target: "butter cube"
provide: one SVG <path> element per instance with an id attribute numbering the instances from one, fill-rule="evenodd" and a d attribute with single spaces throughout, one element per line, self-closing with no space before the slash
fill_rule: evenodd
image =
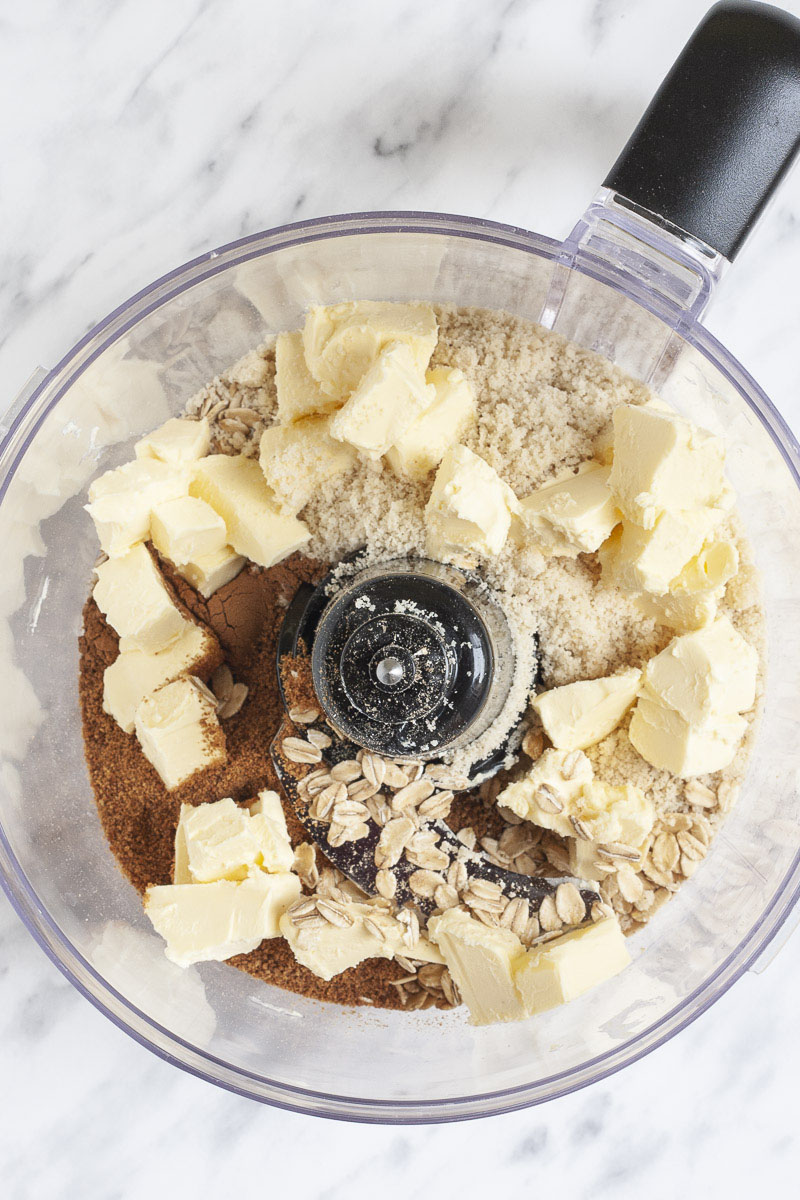
<path id="1" fill-rule="evenodd" d="M 173 962 L 184 967 L 198 962 L 223 960 L 256 949 L 263 939 L 278 936 L 280 917 L 300 895 L 301 887 L 298 877 L 292 874 L 271 875 L 258 871 L 241 882 L 223 880 L 206 884 L 184 884 L 149 887 L 145 896 L 144 909 L 156 930 L 167 942 L 165 954 Z"/>
<path id="2" fill-rule="evenodd" d="M 243 456 L 211 455 L 197 462 L 190 486 L 190 494 L 206 501 L 225 521 L 228 541 L 234 550 L 264 567 L 269 567 L 296 551 L 308 541 L 310 535 L 307 527 L 295 518 L 281 513 L 267 485 L 258 462 Z"/>
<path id="3" fill-rule="evenodd" d="M 576 474 L 571 472 L 519 501 L 525 541 L 545 555 L 575 557 L 580 553 L 594 551 L 606 540 L 622 518 L 608 487 L 609 468 L 596 463 L 584 463 Z"/>
<path id="4" fill-rule="evenodd" d="M 474 919 L 461 909 L 452 908 L 429 920 L 428 931 L 432 941 L 439 949 L 469 1011 L 471 1024 L 480 1025 L 523 1019 L 529 1014 L 516 985 L 516 975 L 525 962 L 526 952 L 518 937 L 509 929 L 489 927 Z"/>
<path id="5" fill-rule="evenodd" d="M 182 805 L 180 820 L 183 830 L 191 878 L 198 883 L 207 883 L 223 879 L 238 880 L 246 878 L 250 869 L 255 867 L 259 851 L 247 810 L 239 808 L 230 797 L 218 801 L 194 806 Z"/>
<path id="6" fill-rule="evenodd" d="M 280 930 L 290 946 L 297 961 L 310 970 L 318 977 L 326 981 L 370 958 L 393 958 L 396 954 L 409 955 L 420 961 L 441 963 L 443 959 L 439 951 L 423 933 L 411 950 L 403 942 L 404 926 L 391 914 L 379 907 L 355 901 L 342 901 L 337 904 L 351 920 L 349 924 L 341 927 L 330 924 L 294 924 L 289 912 L 281 919 Z"/>
<path id="7" fill-rule="evenodd" d="M 644 691 L 650 698 L 670 707 L 688 722 L 698 726 L 713 716 L 723 713 L 732 714 L 749 710 L 754 705 L 758 662 L 757 652 L 737 632 L 727 618 L 720 618 L 706 628 L 674 638 L 666 649 L 649 661 L 644 672 Z"/>
<path id="8" fill-rule="evenodd" d="M 713 715 L 698 726 L 691 723 L 675 710 L 645 695 L 639 699 L 630 724 L 629 735 L 631 743 L 641 756 L 652 765 L 683 778 L 715 772 L 729 765 L 747 728 L 745 718 L 734 714 Z"/>
<path id="9" fill-rule="evenodd" d="M 572 931 L 530 950 L 516 977 L 516 984 L 527 1014 L 537 1014 L 572 1000 L 622 971 L 631 961 L 619 923 L 615 917 L 609 917 L 595 923 Z"/>
<path id="10" fill-rule="evenodd" d="M 386 346 L 339 411 L 331 418 L 330 433 L 333 438 L 350 444 L 373 459 L 379 458 L 387 452 L 431 404 L 436 396 L 434 387 L 426 384 L 424 375 L 417 369 L 413 353 L 407 344 L 394 342 Z"/>
<path id="11" fill-rule="evenodd" d="M 209 598 L 218 590 L 234 579 L 246 564 L 246 558 L 238 554 L 229 546 L 226 546 L 212 554 L 202 556 L 178 568 L 179 574 L 184 578 L 205 598 Z"/>
<path id="12" fill-rule="evenodd" d="M 147 435 L 135 444 L 135 452 L 137 459 L 154 459 L 176 466 L 187 465 L 206 455 L 210 445 L 210 427 L 206 417 L 195 420 L 183 418 L 172 418 L 155 431 Z"/>
<path id="13" fill-rule="evenodd" d="M 426 373 L 426 383 L 435 388 L 435 398 L 429 406 L 400 437 L 388 451 L 387 458 L 396 474 L 415 480 L 424 479 L 441 461 L 447 451 L 463 439 L 477 420 L 477 407 L 472 387 L 461 371 L 455 368 L 436 367 Z"/>
<path id="14" fill-rule="evenodd" d="M 210 631 L 186 619 L 178 638 L 165 649 L 152 654 L 134 649 L 124 650 L 104 672 L 103 708 L 126 733 L 133 733 L 136 709 L 145 697 L 162 685 L 186 673 L 205 679 L 224 659 L 219 643 Z"/>
<path id="15" fill-rule="evenodd" d="M 498 796 L 497 803 L 511 810 L 524 819 L 569 838 L 576 835 L 576 821 L 587 840 L 596 843 L 621 842 L 638 847 L 652 828 L 656 813 L 652 803 L 639 788 L 631 784 L 615 787 L 595 779 L 591 763 L 582 751 L 545 750 L 526 776 L 508 785 Z"/>
<path id="16" fill-rule="evenodd" d="M 111 557 L 118 557 L 128 552 L 133 546 L 149 537 L 152 511 L 157 505 L 187 494 L 188 478 L 185 471 L 155 460 L 141 459 L 124 465 L 101 476 L 90 485 L 89 492 L 90 503 L 85 508 L 93 520 L 102 549 Z"/>
<path id="17" fill-rule="evenodd" d="M 410 349 L 413 367 L 418 374 L 424 374 L 436 345 L 438 334 L 436 318 L 432 308 L 424 303 L 396 303 L 377 301 L 359 301 L 324 307 L 312 307 L 308 314 L 302 334 L 306 361 L 310 372 L 327 395 L 342 400 L 354 391 L 384 349 L 391 343 L 402 343 Z"/>
<path id="18" fill-rule="evenodd" d="M 222 518 L 204 501 L 191 496 L 186 496 L 158 505 L 153 509 L 151 519 L 151 541 L 158 551 L 177 566 L 183 566 L 197 559 L 217 553 L 225 547 L 227 540 L 226 526 Z"/>
<path id="19" fill-rule="evenodd" d="M 216 716 L 216 700 L 200 681 L 191 677 L 182 677 L 164 685 L 146 697 L 137 708 L 134 721 L 136 734 L 144 754 L 160 776 L 167 790 L 172 790 L 204 769 L 222 766 L 227 761 L 225 737 Z"/>
<path id="20" fill-rule="evenodd" d="M 306 363 L 302 332 L 280 333 L 276 340 L 276 366 L 277 410 L 279 422 L 286 424 L 306 417 L 333 412 L 339 405 L 339 400 L 326 394 L 312 375 Z"/>
<path id="21" fill-rule="evenodd" d="M 613 460 L 609 485 L 619 507 L 628 520 L 649 529 L 653 527 L 660 513 L 681 511 L 718 504 L 724 492 L 724 448 L 720 440 L 671 411 L 652 406 L 620 405 L 613 413 L 614 435 Z"/>
<path id="22" fill-rule="evenodd" d="M 94 600 L 109 622 L 124 641 L 123 649 L 137 649 L 147 652 L 157 652 L 166 648 L 184 632 L 185 619 L 174 603 L 147 548 L 141 542 L 123 556 L 109 559 L 96 569 L 97 581 L 93 590 Z"/>
<path id="23" fill-rule="evenodd" d="M 714 509 L 700 509 L 682 512 L 665 512 L 657 517 L 652 527 L 648 529 L 625 521 L 602 547 L 599 555 L 605 582 L 628 592 L 647 592 L 659 596 L 664 595 L 686 566 L 702 549 L 717 515 Z"/>
<path id="24" fill-rule="evenodd" d="M 569 819 L 572 806 L 576 804 L 585 784 L 593 781 L 593 767 L 584 753 L 578 751 L 572 762 L 572 752 L 548 748 L 536 761 L 526 775 L 508 785 L 497 797 L 497 803 L 509 809 L 522 818 L 567 837 L 574 836 L 574 828 Z"/>
<path id="25" fill-rule="evenodd" d="M 354 448 L 332 438 L 329 431 L 330 418 L 317 416 L 300 420 L 293 424 L 271 426 L 264 431 L 260 444 L 260 464 L 266 481 L 283 512 L 294 515 L 306 505 L 320 485 L 351 468 L 358 459 Z"/>
<path id="26" fill-rule="evenodd" d="M 250 808 L 249 813 L 250 827 L 257 846 L 257 864 L 264 870 L 274 873 L 292 870 L 294 860 L 294 852 L 288 832 L 283 808 L 278 794 L 270 790 L 263 790 Z"/>
<path id="27" fill-rule="evenodd" d="M 184 812 L 189 810 L 191 806 L 181 805 L 179 820 L 174 841 L 174 853 L 172 877 L 173 884 L 188 884 L 194 882 L 189 866 L 188 847 L 186 843 L 184 820 Z"/>
<path id="28" fill-rule="evenodd" d="M 680 633 L 693 631 L 710 624 L 716 617 L 718 604 L 723 595 L 726 583 L 737 574 L 739 557 L 735 544 L 725 541 L 712 541 L 704 546 L 700 553 L 693 558 L 670 585 L 670 591 L 661 597 L 643 596 L 636 597 L 637 607 L 646 615 Z"/>
<path id="29" fill-rule="evenodd" d="M 470 554 L 497 555 L 505 544 L 513 515 L 518 512 L 518 503 L 514 494 L 491 466 L 467 448 L 459 445 L 447 451 L 437 472 L 430 498 L 425 510 L 427 530 L 427 552 L 433 559 L 458 561 L 469 560 Z"/>
<path id="30" fill-rule="evenodd" d="M 555 747 L 567 750 L 583 749 L 600 741 L 615 729 L 636 698 L 641 678 L 641 670 L 630 669 L 613 676 L 593 680 L 579 681 L 540 693 L 531 703 L 539 715 L 546 733 Z"/>

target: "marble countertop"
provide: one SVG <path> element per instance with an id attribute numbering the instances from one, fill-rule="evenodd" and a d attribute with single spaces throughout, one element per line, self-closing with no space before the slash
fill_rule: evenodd
<path id="1" fill-rule="evenodd" d="M 50 367 L 99 318 L 152 279 L 202 251 L 275 224 L 340 211 L 407 208 L 472 213 L 563 237 L 583 209 L 706 5 L 705 0 L 676 0 L 658 8 L 649 0 L 399 0 L 389 7 L 367 0 L 273 0 L 117 0 L 41 0 L 3 13 L 0 43 L 0 98 L 7 117 L 2 138 L 0 321 L 1 410 L 39 364 Z M 408 1129 L 348 1127 L 262 1108 L 178 1072 L 132 1042 L 78 995 L 37 947 L 0 897 L 0 1071 L 5 1086 L 0 1141 L 0 1187 L 5 1200 L 121 1200 L 158 1195 L 213 1196 L 235 1186 L 290 1187 L 294 1200 L 328 1200 L 379 1193 L 387 1199 L 536 1190 L 578 1198 L 777 1194 L 791 1186 L 800 1164 L 797 1124 L 799 938 L 788 944 L 763 974 L 748 974 L 689 1030 L 628 1070 L 588 1090 L 532 1110 L 465 1125 Z M 751 370 L 795 427 L 800 430 L 797 277 L 800 267 L 800 171 L 790 176 L 719 292 L 707 324 Z M 800 16 L 800 0 L 783 3 Z"/>

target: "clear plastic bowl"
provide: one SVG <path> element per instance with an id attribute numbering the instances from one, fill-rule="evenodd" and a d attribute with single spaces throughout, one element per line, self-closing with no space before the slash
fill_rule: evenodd
<path id="1" fill-rule="evenodd" d="M 76 987 L 123 1029 L 167 1060 L 240 1094 L 304 1112 L 367 1121 L 440 1121 L 496 1113 L 549 1099 L 613 1073 L 672 1036 L 716 1000 L 763 952 L 796 901 L 800 882 L 796 732 L 800 613 L 795 584 L 800 542 L 797 445 L 766 397 L 730 355 L 690 317 L 609 265 L 565 261 L 561 244 L 512 228 L 464 218 L 419 214 L 373 214 L 308 222 L 248 238 L 176 270 L 109 315 L 21 399 L 6 419 L 0 455 L 0 533 L 6 556 L 0 586 L 0 663 L 4 716 L 0 733 L 0 871 L 10 899 L 35 938 Z M 631 943 L 634 962 L 625 972 L 579 1000 L 525 1023 L 475 1029 L 458 1013 L 401 1014 L 327 1005 L 282 992 L 220 963 L 181 971 L 167 962 L 134 890 L 118 871 L 99 825 L 83 758 L 77 692 L 79 620 L 97 550 L 93 527 L 82 509 L 91 477 L 129 458 L 134 439 L 180 409 L 188 396 L 269 334 L 300 325 L 306 305 L 354 298 L 418 299 L 504 309 L 535 322 L 543 318 L 565 336 L 607 355 L 629 372 L 657 383 L 665 400 L 727 438 L 730 472 L 764 580 L 771 656 L 763 719 L 744 793 L 699 872 Z"/>

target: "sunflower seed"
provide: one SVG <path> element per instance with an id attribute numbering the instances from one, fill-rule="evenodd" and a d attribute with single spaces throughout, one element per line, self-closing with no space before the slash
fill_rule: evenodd
<path id="1" fill-rule="evenodd" d="M 282 743 L 282 749 L 285 757 L 291 762 L 299 764 L 319 763 L 322 758 L 321 750 L 302 739 L 294 737 L 286 737 Z"/>
<path id="2" fill-rule="evenodd" d="M 232 673 L 229 666 L 223 662 L 214 672 L 211 677 L 211 689 L 220 704 L 224 703 L 229 697 L 234 687 L 234 681 Z"/>
<path id="3" fill-rule="evenodd" d="M 323 918 L 331 924 L 340 928 L 345 928 L 354 925 L 354 917 L 341 906 L 332 901 L 323 899 L 317 899 L 317 910 Z"/>
<path id="4" fill-rule="evenodd" d="M 376 876 L 376 888 L 379 894 L 385 898 L 390 900 L 395 897 L 397 884 L 396 878 L 393 872 L 384 868 L 377 871 Z"/>
<path id="5" fill-rule="evenodd" d="M 551 896 L 546 896 L 543 900 L 538 911 L 538 918 L 541 929 L 547 932 L 553 932 L 561 929 L 562 923 L 561 919 L 556 908 L 555 899 Z"/>
<path id="6" fill-rule="evenodd" d="M 320 714 L 316 708 L 292 708 L 289 712 L 289 717 L 292 722 L 296 724 L 308 724 L 312 723 L 318 719 Z"/>
<path id="7" fill-rule="evenodd" d="M 344 759 L 330 769 L 331 778 L 349 784 L 361 778 L 362 774 L 361 766 L 356 760 L 350 759 Z"/>
<path id="8" fill-rule="evenodd" d="M 248 689 L 246 685 L 242 683 L 235 683 L 229 696 L 225 702 L 219 705 L 217 712 L 218 718 L 221 720 L 229 719 L 238 713 L 242 707 L 248 695 Z"/>
<path id="9" fill-rule="evenodd" d="M 554 900 L 556 911 L 562 922 L 568 925 L 576 925 L 583 921 L 586 915 L 585 903 L 574 883 L 564 882 L 557 887 Z"/>
<path id="10" fill-rule="evenodd" d="M 330 736 L 323 732 L 315 729 L 309 729 L 306 735 L 309 742 L 314 746 L 321 750 L 331 747 L 332 742 Z"/>
<path id="11" fill-rule="evenodd" d="M 548 813 L 555 814 L 559 813 L 563 811 L 564 805 L 550 786 L 546 784 L 541 784 L 536 794 L 535 801 L 542 810 Z"/>

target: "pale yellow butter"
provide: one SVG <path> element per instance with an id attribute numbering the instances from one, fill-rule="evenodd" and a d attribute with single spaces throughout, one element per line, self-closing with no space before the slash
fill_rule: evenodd
<path id="1" fill-rule="evenodd" d="M 218 553 L 225 547 L 227 540 L 226 526 L 222 518 L 204 501 L 192 496 L 186 496 L 155 506 L 151 516 L 151 541 L 158 551 L 178 567 L 183 566 L 197 559 Z"/>
<path id="2" fill-rule="evenodd" d="M 359 301 L 324 307 L 312 307 L 307 316 L 302 335 L 307 367 L 327 395 L 343 400 L 353 392 L 384 349 L 391 343 L 403 343 L 410 349 L 414 368 L 419 375 L 424 374 L 436 345 L 438 329 L 435 315 L 430 305 L 423 303 L 397 303 L 378 301 Z"/>
<path id="3" fill-rule="evenodd" d="M 641 678 L 641 670 L 630 669 L 613 676 L 593 680 L 579 681 L 540 693 L 532 702 L 532 706 L 539 715 L 546 733 L 555 747 L 567 750 L 583 749 L 600 741 L 615 729 L 636 698 Z"/>
<path id="4" fill-rule="evenodd" d="M 676 711 L 688 722 L 698 726 L 712 716 L 723 713 L 733 714 L 749 710 L 754 705 L 758 662 L 757 653 L 733 627 L 728 618 L 723 617 L 703 629 L 674 638 L 666 649 L 649 661 L 643 674 L 644 694 Z"/>
<path id="5" fill-rule="evenodd" d="M 278 936 L 280 919 L 286 909 L 300 896 L 301 886 L 298 877 L 289 873 L 273 875 L 258 870 L 240 882 L 224 880 L 205 884 L 179 884 L 150 887 L 145 894 L 145 911 L 156 930 L 166 941 L 165 955 L 173 962 L 184 967 L 198 962 L 223 960 L 256 949 L 263 939 Z"/>
<path id="6" fill-rule="evenodd" d="M 648 592 L 660 597 L 669 591 L 671 583 L 702 549 L 717 515 L 716 510 L 698 509 L 684 512 L 665 512 L 659 515 L 650 529 L 626 521 L 618 527 L 601 549 L 599 555 L 605 582 L 631 593 Z"/>
<path id="7" fill-rule="evenodd" d="M 178 568 L 179 574 L 189 582 L 204 598 L 208 598 L 236 577 L 245 565 L 247 560 L 243 555 L 239 555 L 229 546 L 225 546 L 217 552 L 202 556 Z"/>
<path id="8" fill-rule="evenodd" d="M 216 701 L 210 692 L 196 678 L 184 676 L 162 686 L 146 697 L 137 708 L 134 720 L 135 731 L 144 755 L 157 771 L 167 789 L 171 790 L 206 768 L 221 766 L 226 762 L 225 737 L 216 716 Z"/>
<path id="9" fill-rule="evenodd" d="M 218 801 L 194 806 L 182 805 L 179 825 L 183 827 L 190 876 L 195 883 L 208 883 L 223 879 L 238 880 L 246 878 L 250 869 L 257 866 L 258 845 L 251 827 L 251 819 L 247 810 L 238 807 L 230 797 Z"/>
<path id="10" fill-rule="evenodd" d="M 683 778 L 714 772 L 728 766 L 733 759 L 747 727 L 747 723 L 743 717 L 733 714 L 714 715 L 708 718 L 699 726 L 693 725 L 673 709 L 643 695 L 639 700 L 632 716 L 629 733 L 631 743 L 641 756 L 652 765 Z"/>
<path id="11" fill-rule="evenodd" d="M 671 411 L 651 405 L 644 406 L 620 405 L 613 413 L 614 436 L 613 457 L 609 486 L 620 508 L 628 520 L 646 528 L 652 528 L 660 514 L 716 505 L 724 494 L 724 447 L 720 440 Z"/>
<path id="12" fill-rule="evenodd" d="M 608 537 L 622 518 L 608 487 L 609 467 L 596 463 L 585 463 L 576 474 L 571 472 L 548 484 L 520 501 L 520 515 L 524 533 L 524 540 L 545 555 L 575 557 L 580 553 L 595 551 Z"/>
<path id="13" fill-rule="evenodd" d="M 187 494 L 188 478 L 187 471 L 153 459 L 142 459 L 124 465 L 99 477 L 89 488 L 90 502 L 85 509 L 93 519 L 102 550 L 111 557 L 118 557 L 127 553 L 131 548 L 149 537 L 152 511 L 157 505 Z"/>
<path id="14" fill-rule="evenodd" d="M 631 961 L 625 939 L 616 917 L 608 917 L 597 922 L 569 932 L 529 951 L 523 964 L 516 974 L 516 985 L 528 1015 L 537 1014 L 570 1001 L 625 969 Z"/>
<path id="15" fill-rule="evenodd" d="M 358 459 L 355 448 L 331 437 L 329 417 L 318 416 L 300 420 L 293 424 L 273 425 L 265 430 L 260 440 L 260 464 L 266 481 L 282 511 L 294 515 L 304 508 L 319 487 L 328 480 L 350 469 Z"/>
<path id="16" fill-rule="evenodd" d="M 426 373 L 426 383 L 435 388 L 435 399 L 388 451 L 387 458 L 396 474 L 416 480 L 424 479 L 441 461 L 448 449 L 461 441 L 477 421 L 477 407 L 472 387 L 461 371 L 455 368 L 436 367 Z"/>
<path id="17" fill-rule="evenodd" d="M 442 953 L 449 970 L 469 1011 L 471 1023 L 481 1025 L 524 1019 L 529 1013 L 516 985 L 516 975 L 524 964 L 526 951 L 519 939 L 511 930 L 486 926 L 461 909 L 452 908 L 428 921 L 429 936 Z"/>
<path id="18" fill-rule="evenodd" d="M 707 543 L 671 583 L 669 592 L 660 597 L 642 595 L 636 598 L 636 603 L 644 615 L 652 617 L 660 624 L 665 625 L 680 633 L 697 630 L 711 623 L 716 617 L 718 605 L 724 594 L 725 585 L 737 573 L 739 556 L 734 543 L 721 540 Z"/>
<path id="19" fill-rule="evenodd" d="M 333 438 L 351 445 L 374 460 L 386 453 L 432 403 L 435 397 L 435 389 L 426 383 L 424 375 L 417 369 L 412 349 L 405 343 L 393 342 L 385 346 L 340 410 L 331 418 L 330 433 Z"/>
<path id="20" fill-rule="evenodd" d="M 291 870 L 294 863 L 294 851 L 289 836 L 282 804 L 277 793 L 271 790 L 262 790 L 249 810 L 250 829 L 256 842 L 257 850 L 256 862 L 264 870 L 274 873 Z"/>
<path id="21" fill-rule="evenodd" d="M 157 652 L 166 648 L 184 632 L 185 620 L 171 598 L 149 551 L 141 542 L 119 558 L 111 558 L 96 568 L 97 581 L 93 590 L 93 597 L 99 608 L 122 639 L 121 649 L 137 649 L 147 652 Z"/>
<path id="22" fill-rule="evenodd" d="M 204 418 L 194 420 L 178 418 L 172 418 L 160 427 L 137 442 L 135 446 L 136 459 L 156 459 L 174 466 L 187 465 L 206 455 L 210 445 L 210 429 L 208 420 Z"/>
<path id="23" fill-rule="evenodd" d="M 488 556 L 498 554 L 505 544 L 513 515 L 518 512 L 518 503 L 513 492 L 490 465 L 467 448 L 459 445 L 447 451 L 438 470 L 425 512 L 427 531 L 426 545 L 429 556 L 440 561 L 466 562 L 475 554 Z"/>
<path id="24" fill-rule="evenodd" d="M 406 928 L 384 909 L 355 901 L 343 901 L 336 904 L 344 909 L 351 923 L 342 927 L 329 923 L 293 925 L 290 914 L 285 914 L 280 923 L 280 930 L 290 946 L 297 961 L 326 981 L 370 958 L 392 958 L 397 954 L 427 962 L 443 962 L 442 955 L 426 936 L 422 935 L 412 947 L 408 947 L 402 939 Z M 379 930 L 377 935 L 371 925 Z"/>
<path id="25" fill-rule="evenodd" d="M 276 340 L 276 366 L 277 410 L 279 419 L 283 424 L 307 417 L 332 412 L 339 406 L 339 400 L 326 394 L 312 375 L 306 363 L 302 332 L 280 333 Z"/>
<path id="26" fill-rule="evenodd" d="M 103 708 L 127 734 L 133 732 L 136 709 L 145 697 L 162 685 L 184 674 L 204 675 L 220 663 L 222 657 L 217 639 L 207 630 L 186 619 L 178 638 L 164 650 L 154 653 L 131 649 L 122 652 L 104 673 Z"/>
<path id="27" fill-rule="evenodd" d="M 294 517 L 281 513 L 267 485 L 258 462 L 243 456 L 213 455 L 200 460 L 196 465 L 190 486 L 190 494 L 206 501 L 225 521 L 229 545 L 238 553 L 265 567 L 270 567 L 302 547 L 310 537 L 309 529 Z"/>

